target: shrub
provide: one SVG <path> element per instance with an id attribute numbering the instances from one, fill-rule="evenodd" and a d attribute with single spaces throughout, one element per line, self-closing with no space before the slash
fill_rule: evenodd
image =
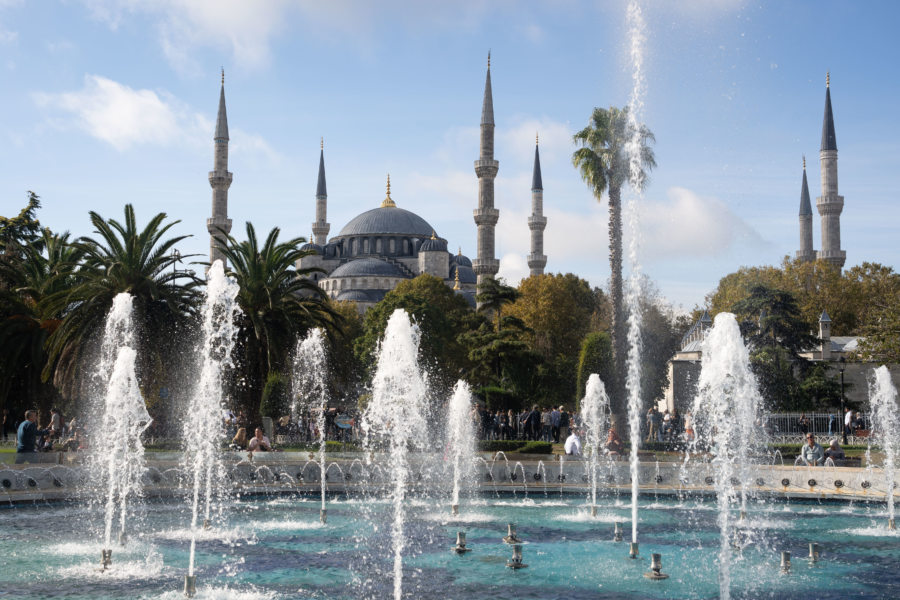
<path id="1" fill-rule="evenodd" d="M 515 451 L 527 443 L 523 440 L 482 440 L 478 442 L 478 451 L 495 452 L 500 451 L 507 452 L 511 452 Z"/>
<path id="2" fill-rule="evenodd" d="M 526 443 L 517 450 L 519 453 L 542 454 L 552 454 L 552 444 L 548 442 L 534 441 Z"/>

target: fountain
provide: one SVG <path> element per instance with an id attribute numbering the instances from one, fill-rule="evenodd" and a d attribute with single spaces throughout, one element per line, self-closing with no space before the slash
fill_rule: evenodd
<path id="1" fill-rule="evenodd" d="M 581 418 L 585 433 L 585 448 L 589 464 L 589 472 L 590 494 L 588 498 L 592 516 L 596 516 L 597 474 L 600 454 L 605 432 L 608 428 L 608 412 L 609 402 L 604 383 L 597 374 L 591 374 L 586 385 L 585 395 L 581 402 Z"/>
<path id="2" fill-rule="evenodd" d="M 144 469 L 144 449 L 140 437 L 151 422 L 135 374 L 136 355 L 133 316 L 133 297 L 126 292 L 114 297 L 112 306 L 107 316 L 96 378 L 103 390 L 103 415 L 99 425 L 106 441 L 103 445 L 97 444 L 91 461 L 105 498 L 104 544 L 101 559 L 101 571 L 111 566 L 113 523 L 118 515 L 119 542 L 124 545 L 126 538 L 126 527 L 129 500 L 142 494 L 141 479 Z"/>
<path id="3" fill-rule="evenodd" d="M 752 431 L 753 424 L 757 422 L 760 400 L 755 377 L 750 369 L 749 352 L 745 345 L 735 316 L 730 313 L 718 313 L 704 342 L 697 396 L 692 407 L 696 437 L 693 448 L 700 444 L 709 447 L 717 473 L 715 480 L 720 534 L 719 569 L 719 596 L 724 600 L 729 599 L 731 557 L 729 551 L 731 532 L 730 508 L 733 501 L 738 494 L 741 515 L 746 514 L 751 455 L 762 453 L 756 449 L 764 444 L 763 430 Z M 734 466 L 737 466 L 739 477 L 735 477 Z"/>
<path id="4" fill-rule="evenodd" d="M 632 70 L 632 89 L 629 101 L 627 117 L 627 131 L 629 135 L 625 148 L 628 165 L 628 179 L 631 191 L 625 209 L 628 224 L 629 242 L 628 254 L 630 273 L 627 281 L 626 298 L 628 321 L 627 341 L 628 345 L 626 388 L 628 400 L 628 418 L 630 442 L 630 462 L 632 502 L 632 550 L 636 553 L 638 538 L 639 449 L 640 441 L 640 422 L 643 406 L 641 396 L 641 324 L 642 316 L 640 302 L 642 277 L 639 257 L 640 231 L 638 202 L 641 198 L 645 176 L 642 147 L 645 140 L 642 120 L 645 91 L 645 79 L 643 69 L 643 49 L 645 38 L 645 25 L 638 0 L 631 0 L 627 12 L 629 35 L 629 53 Z"/>
<path id="5" fill-rule="evenodd" d="M 453 475 L 451 510 L 454 515 L 459 515 L 459 501 L 461 482 L 472 482 L 474 474 L 475 442 L 474 428 L 471 414 L 472 406 L 472 397 L 468 384 L 460 379 L 455 385 L 453 395 L 450 401 L 447 419 L 448 429 L 446 446 L 451 456 Z"/>
<path id="6" fill-rule="evenodd" d="M 365 437 L 367 449 L 371 452 L 386 444 L 392 489 L 390 494 L 393 512 L 391 527 L 394 560 L 393 573 L 393 588 L 395 600 L 402 598 L 402 570 L 405 542 L 404 529 L 406 488 L 410 477 L 409 452 L 411 447 L 423 448 L 428 440 L 428 430 L 425 416 L 428 389 L 425 376 L 418 363 L 420 332 L 402 309 L 396 309 L 390 317 L 377 353 L 377 362 L 372 384 L 371 398 L 362 418 L 361 428 Z"/>
<path id="7" fill-rule="evenodd" d="M 896 466 L 896 460 L 900 444 L 900 416 L 898 416 L 897 391 L 892 382 L 890 373 L 887 367 L 882 365 L 874 370 L 873 376 L 869 386 L 869 396 L 872 413 L 872 435 L 874 443 L 881 448 L 884 455 L 883 466 L 888 517 L 888 530 L 895 530 L 895 502 L 894 497 Z"/>
<path id="8" fill-rule="evenodd" d="M 325 454 L 326 444 L 325 418 L 328 396 L 326 380 L 327 369 L 324 333 L 321 328 L 313 328 L 298 345 L 293 368 L 293 387 L 295 403 L 291 410 L 295 421 L 299 423 L 297 405 L 298 398 L 304 406 L 315 412 L 319 436 L 318 461 L 320 469 L 320 487 L 321 497 L 320 520 L 323 524 L 327 522 L 326 497 L 326 458 Z"/>
<path id="9" fill-rule="evenodd" d="M 215 261 L 209 270 L 206 291 L 206 297 L 202 311 L 202 345 L 200 349 L 200 376 L 189 402 L 183 436 L 187 441 L 184 458 L 186 469 L 191 475 L 192 486 L 191 505 L 191 538 L 188 573 L 185 577 L 185 594 L 193 595 L 195 588 L 195 556 L 198 522 L 202 508 L 204 529 L 209 526 L 212 507 L 217 487 L 222 480 L 220 456 L 220 445 L 224 435 L 222 415 L 224 401 L 222 385 L 225 369 L 231 365 L 231 354 L 237 332 L 235 321 L 239 311 L 235 299 L 239 290 L 237 283 L 226 277 L 222 261 Z"/>
<path id="10" fill-rule="evenodd" d="M 463 554 L 472 550 L 466 546 L 466 533 L 461 531 L 457 532 L 457 538 L 456 545 L 452 549 L 455 553 L 459 554 Z"/>

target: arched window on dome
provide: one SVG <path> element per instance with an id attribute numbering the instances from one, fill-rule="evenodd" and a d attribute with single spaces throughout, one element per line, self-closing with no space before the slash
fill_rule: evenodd
<path id="1" fill-rule="evenodd" d="M 370 242 L 369 238 L 364 238 L 363 241 L 363 246 L 362 253 L 365 254 L 369 254 Z"/>
<path id="2" fill-rule="evenodd" d="M 378 237 L 380 238 L 376 238 L 375 247 L 375 252 L 378 254 L 382 254 L 383 242 L 382 238 Z"/>
<path id="3" fill-rule="evenodd" d="M 389 253 L 392 255 L 396 253 L 396 242 L 395 238 L 390 238 L 389 243 Z"/>

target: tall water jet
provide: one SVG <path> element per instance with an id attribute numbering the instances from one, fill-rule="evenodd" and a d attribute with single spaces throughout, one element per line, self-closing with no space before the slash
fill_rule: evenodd
<path id="1" fill-rule="evenodd" d="M 750 456 L 760 453 L 755 449 L 765 443 L 761 428 L 753 430 L 759 414 L 760 400 L 756 379 L 750 369 L 749 352 L 743 341 L 736 318 L 732 313 L 720 313 L 715 318 L 713 326 L 702 344 L 701 372 L 698 382 L 698 393 L 692 407 L 696 438 L 693 444 L 708 447 L 717 471 L 715 482 L 720 533 L 719 570 L 719 597 L 726 600 L 730 597 L 730 569 L 731 505 L 739 499 L 741 510 L 746 512 L 747 483 L 750 479 Z M 735 477 L 735 466 L 739 476 Z"/>
<path id="2" fill-rule="evenodd" d="M 581 402 L 581 418 L 585 431 L 585 448 L 587 452 L 590 472 L 589 473 L 590 491 L 589 502 L 593 515 L 596 510 L 597 481 L 601 445 L 603 441 L 603 437 L 608 429 L 608 416 L 609 402 L 604 383 L 597 374 L 591 374 L 586 385 L 584 397 Z"/>
<path id="3" fill-rule="evenodd" d="M 452 464 L 453 474 L 453 482 L 451 502 L 451 509 L 454 514 L 458 514 L 460 490 L 462 482 L 471 482 L 474 475 L 475 445 L 475 435 L 471 412 L 472 408 L 472 397 L 469 386 L 466 382 L 459 380 L 455 385 L 453 395 L 450 401 L 447 420 L 448 425 L 447 440 L 447 446 Z"/>
<path id="4" fill-rule="evenodd" d="M 326 443 L 325 418 L 327 407 L 328 395 L 326 379 L 327 371 L 327 361 L 323 329 L 314 327 L 298 345 L 294 363 L 293 376 L 293 387 L 295 403 L 291 410 L 297 423 L 297 407 L 306 407 L 315 413 L 319 439 L 318 460 L 320 468 L 320 479 L 321 497 L 320 520 L 323 524 L 327 521 L 326 498 L 326 457 L 325 453 Z"/>
<path id="5" fill-rule="evenodd" d="M 364 413 L 361 428 L 365 435 L 367 448 L 372 452 L 387 441 L 388 461 L 392 484 L 391 500 L 393 512 L 391 530 L 394 559 L 393 568 L 395 600 L 400 600 L 402 595 L 402 558 L 405 545 L 404 532 L 404 500 L 408 481 L 410 477 L 408 455 L 411 447 L 423 447 L 428 438 L 426 416 L 427 382 L 418 360 L 420 333 L 402 309 L 397 309 L 390 317 L 379 348 L 375 374 L 373 378 L 371 399 Z"/>
<path id="6" fill-rule="evenodd" d="M 894 493 L 896 469 L 896 460 L 900 444 L 900 416 L 898 416 L 897 391 L 892 382 L 890 372 L 886 366 L 882 365 L 874 370 L 873 378 L 869 383 L 869 398 L 872 415 L 872 430 L 873 442 L 881 448 L 884 455 L 883 467 L 885 478 L 885 485 L 888 514 L 888 526 L 891 530 L 895 529 L 895 510 Z"/>
<path id="7" fill-rule="evenodd" d="M 639 257 L 640 243 L 639 203 L 646 177 L 644 169 L 649 160 L 645 153 L 645 145 L 652 137 L 643 125 L 642 121 L 646 82 L 643 69 L 646 28 L 639 2 L 631 0 L 627 12 L 629 35 L 629 56 L 632 69 L 632 86 L 627 115 L 627 139 L 625 148 L 628 164 L 628 179 L 631 189 L 624 213 L 627 219 L 629 234 L 629 248 L 628 253 L 630 272 L 625 296 L 628 313 L 628 349 L 626 383 L 628 402 L 628 419 L 630 434 L 630 467 L 632 486 L 632 544 L 637 545 L 639 473 L 638 449 L 640 442 L 640 419 L 642 411 L 641 390 L 641 325 L 642 318 L 640 302 L 642 276 Z"/>
<path id="8" fill-rule="evenodd" d="M 224 391 L 225 369 L 231 366 L 231 356 L 237 332 L 236 318 L 240 310 L 235 301 L 239 288 L 238 284 L 226 276 L 222 262 L 217 259 L 209 269 L 206 290 L 206 296 L 202 311 L 202 340 L 200 350 L 200 375 L 188 406 L 183 434 L 186 441 L 185 465 L 192 478 L 192 497 L 191 540 L 188 573 L 184 584 L 194 586 L 195 553 L 198 521 L 202 511 L 204 527 L 209 525 L 213 502 L 217 493 L 217 485 L 221 480 L 220 446 L 225 433 L 223 425 Z"/>
<path id="9" fill-rule="evenodd" d="M 95 445 L 91 461 L 98 474 L 105 499 L 105 520 L 102 565 L 104 569 L 111 563 L 111 547 L 114 522 L 118 516 L 119 540 L 124 544 L 129 500 L 141 494 L 140 480 L 144 470 L 144 450 L 140 437 L 151 421 L 137 381 L 135 371 L 136 355 L 133 316 L 133 297 L 127 293 L 121 293 L 114 297 L 112 306 L 106 320 L 99 364 L 96 377 L 103 390 L 103 411 L 99 429 L 103 434 L 105 443 Z"/>

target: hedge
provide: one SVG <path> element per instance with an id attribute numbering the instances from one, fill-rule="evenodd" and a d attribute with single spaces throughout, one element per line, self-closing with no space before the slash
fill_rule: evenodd
<path id="1" fill-rule="evenodd" d="M 531 441 L 520 447 L 517 451 L 521 453 L 542 454 L 551 454 L 553 445 L 549 442 Z"/>

